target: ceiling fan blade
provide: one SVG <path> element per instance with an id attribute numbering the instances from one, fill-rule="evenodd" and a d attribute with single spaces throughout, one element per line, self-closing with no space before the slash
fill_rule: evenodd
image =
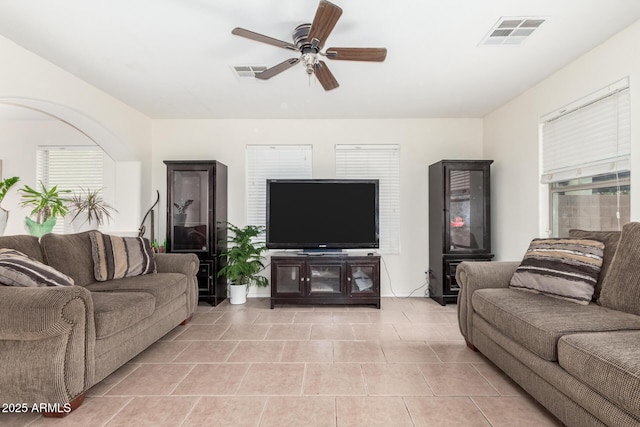
<path id="1" fill-rule="evenodd" d="M 325 54 L 327 58 L 337 60 L 366 61 L 381 62 L 385 60 L 387 51 L 386 48 L 350 48 L 332 47 L 327 49 Z"/>
<path id="2" fill-rule="evenodd" d="M 260 34 L 252 31 L 237 27 L 232 30 L 232 34 L 244 37 L 253 40 L 279 47 L 292 50 L 298 50 L 296 46 L 290 43 Z"/>
<path id="3" fill-rule="evenodd" d="M 331 32 L 336 24 L 342 13 L 342 9 L 326 0 L 321 0 L 318 7 L 307 38 L 310 43 L 320 49 L 324 46 L 324 42 Z"/>
<path id="4" fill-rule="evenodd" d="M 326 91 L 328 91 L 340 87 L 337 81 L 327 66 L 323 61 L 320 61 L 314 66 L 315 70 L 315 74 L 318 80 Z"/>
<path id="5" fill-rule="evenodd" d="M 291 58 L 277 65 L 266 70 L 256 74 L 255 77 L 259 79 L 266 80 L 290 68 L 299 62 L 301 60 L 298 58 Z"/>

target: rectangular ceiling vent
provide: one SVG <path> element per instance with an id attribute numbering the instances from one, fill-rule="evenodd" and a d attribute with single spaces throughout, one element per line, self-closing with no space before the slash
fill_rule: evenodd
<path id="1" fill-rule="evenodd" d="M 501 17 L 498 21 L 481 41 L 479 45 L 501 45 L 510 44 L 508 45 L 520 44 L 530 36 L 545 22 L 546 18 L 536 17 Z"/>
<path id="2" fill-rule="evenodd" d="M 267 68 L 266 66 L 246 65 L 241 66 L 233 66 L 233 69 L 237 77 L 242 79 L 247 78 L 254 78 L 256 74 L 266 70 Z"/>

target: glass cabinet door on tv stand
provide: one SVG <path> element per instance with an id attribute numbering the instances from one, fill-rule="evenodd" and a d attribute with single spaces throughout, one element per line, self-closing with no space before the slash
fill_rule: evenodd
<path id="1" fill-rule="evenodd" d="M 443 160 L 429 166 L 429 296 L 443 306 L 448 302 L 456 302 L 459 289 L 455 276 L 457 266 L 463 261 L 490 261 L 493 257 L 491 250 L 490 215 L 490 166 L 493 160 Z"/>
<path id="2" fill-rule="evenodd" d="M 197 276 L 199 291 L 199 299 L 216 305 L 226 298 L 226 287 L 225 278 L 216 276 L 225 261 L 219 256 L 226 247 L 227 193 L 227 167 L 218 161 L 165 161 L 167 168 L 167 191 L 166 248 L 167 252 L 195 253 L 199 258 L 200 264 Z"/>

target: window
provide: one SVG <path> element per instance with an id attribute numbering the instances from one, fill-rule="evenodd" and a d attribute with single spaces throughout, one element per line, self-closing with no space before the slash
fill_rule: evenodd
<path id="1" fill-rule="evenodd" d="M 76 146 L 48 146 L 37 149 L 37 185 L 36 189 L 40 190 L 40 180 L 48 188 L 55 186 L 60 190 L 78 191 L 82 189 L 102 189 L 104 185 L 104 151 L 98 147 Z M 58 220 L 53 230 L 54 233 L 64 233 L 64 221 Z"/>
<path id="2" fill-rule="evenodd" d="M 380 179 L 379 194 L 380 216 L 379 220 L 380 234 L 380 253 L 398 254 L 400 250 L 400 155 L 399 145 L 393 145 L 336 145 L 336 177 L 348 179 Z"/>
<path id="3" fill-rule="evenodd" d="M 248 145 L 246 149 L 247 193 L 247 224 L 264 226 L 266 222 L 266 179 L 308 179 L 312 177 L 312 145 L 277 145 L 273 146 L 259 145 Z"/>
<path id="4" fill-rule="evenodd" d="M 565 237 L 571 228 L 608 231 L 617 230 L 630 219 L 630 104 L 628 83 L 625 79 L 543 118 L 542 129 L 542 183 L 548 185 L 549 199 L 549 228 L 552 236 Z"/>

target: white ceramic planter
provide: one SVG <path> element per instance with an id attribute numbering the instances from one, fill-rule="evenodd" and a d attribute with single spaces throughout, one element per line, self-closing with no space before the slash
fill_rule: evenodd
<path id="1" fill-rule="evenodd" d="M 247 285 L 229 285 L 228 288 L 229 288 L 230 304 L 242 304 L 246 303 L 247 295 Z"/>
<path id="2" fill-rule="evenodd" d="M 0 236 L 3 236 L 7 225 L 8 218 L 9 212 L 4 209 L 0 207 Z"/>

